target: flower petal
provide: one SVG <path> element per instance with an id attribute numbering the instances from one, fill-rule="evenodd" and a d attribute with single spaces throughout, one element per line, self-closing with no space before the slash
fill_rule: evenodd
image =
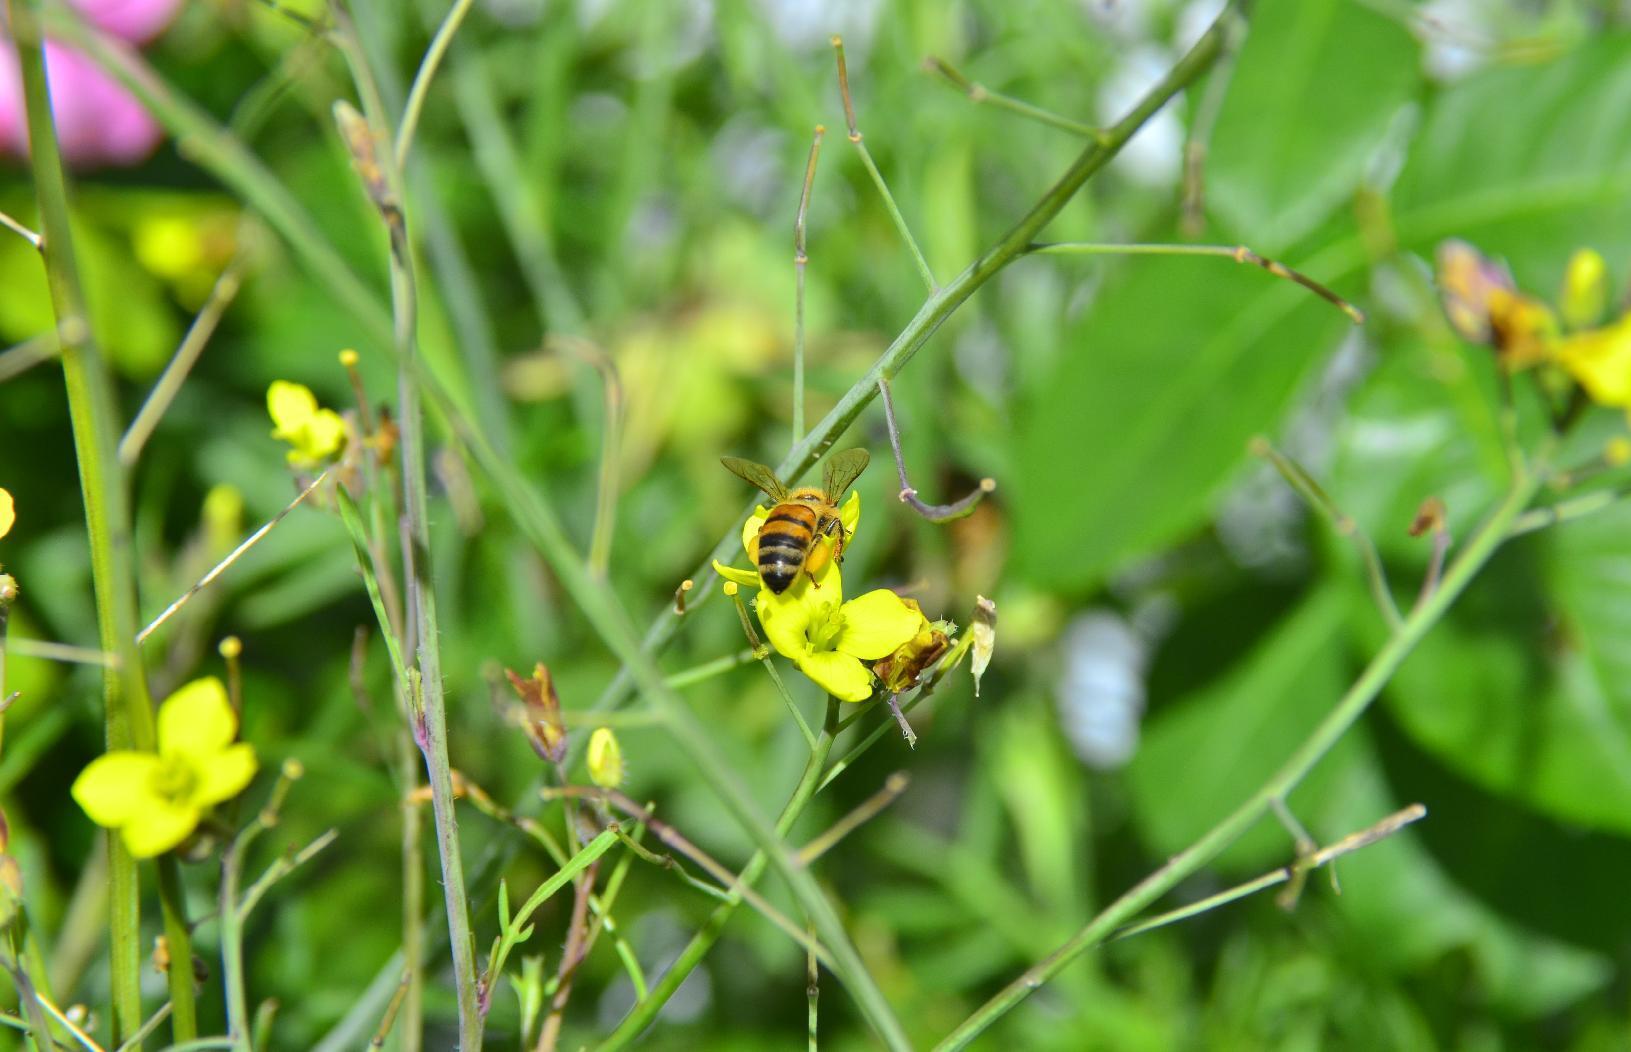
<path id="1" fill-rule="evenodd" d="M 15 508 L 13 496 L 5 488 L 0 488 L 0 537 L 4 537 L 11 529 L 15 521 Z"/>
<path id="2" fill-rule="evenodd" d="M 317 411 L 317 401 L 311 390 L 303 385 L 277 379 L 269 386 L 267 394 L 267 408 L 275 426 L 273 437 L 283 440 L 295 441 L 300 431 Z"/>
<path id="3" fill-rule="evenodd" d="M 302 450 L 310 459 L 321 460 L 329 458 L 339 451 L 344 442 L 345 428 L 343 418 L 333 410 L 324 408 L 317 411 L 311 418 L 305 431 L 301 445 Z"/>
<path id="4" fill-rule="evenodd" d="M 1563 341 L 1558 348 L 1558 359 L 1597 403 L 1614 406 L 1631 406 L 1631 314 L 1608 326 L 1576 334 Z"/>
<path id="5" fill-rule="evenodd" d="M 863 663 L 853 656 L 836 651 L 807 654 L 797 662 L 800 671 L 830 694 L 843 701 L 856 702 L 866 700 L 873 692 L 871 674 Z"/>
<path id="6" fill-rule="evenodd" d="M 808 637 L 812 614 L 811 607 L 794 596 L 798 589 L 790 589 L 779 596 L 765 588 L 761 588 L 756 603 L 758 617 L 772 646 L 780 653 L 797 661 L 810 651 L 811 647 Z"/>
<path id="7" fill-rule="evenodd" d="M 178 845 L 196 828 L 201 812 L 199 808 L 184 804 L 176 804 L 155 797 L 138 810 L 121 827 L 122 838 L 133 856 L 139 859 L 154 857 Z"/>
<path id="8" fill-rule="evenodd" d="M 920 610 L 914 609 L 890 589 L 877 589 L 842 605 L 843 625 L 834 643 L 835 649 L 865 660 L 877 660 L 887 656 L 913 638 L 927 622 Z"/>
<path id="9" fill-rule="evenodd" d="M 852 535 L 858 527 L 861 511 L 860 491 L 854 490 L 840 509 L 840 520 L 847 535 Z"/>
<path id="10" fill-rule="evenodd" d="M 192 802 L 202 808 L 230 799 L 240 793 L 247 787 L 257 768 L 257 762 L 252 745 L 241 742 L 232 745 L 200 763 L 197 772 L 199 781 L 192 795 Z"/>
<path id="11" fill-rule="evenodd" d="M 161 706 L 158 713 L 158 741 L 161 754 L 188 756 L 199 768 L 204 768 L 231 743 L 236 733 L 237 721 L 224 686 L 216 677 L 205 677 L 186 684 L 173 693 Z"/>
<path id="12" fill-rule="evenodd" d="M 149 753 L 121 750 L 108 753 L 92 761 L 78 776 L 71 789 L 72 796 L 94 823 L 107 827 L 121 827 L 141 810 L 161 802 L 151 789 L 160 764 L 159 756 Z"/>
<path id="13" fill-rule="evenodd" d="M 756 570 L 744 570 L 723 564 L 716 560 L 712 564 L 715 571 L 722 579 L 733 582 L 741 586 L 756 589 L 762 587 L 759 575 Z"/>
<path id="14" fill-rule="evenodd" d="M 769 514 L 769 510 L 763 505 L 756 505 L 754 514 L 750 516 L 744 524 L 742 532 L 742 543 L 751 560 L 754 554 L 756 538 Z"/>

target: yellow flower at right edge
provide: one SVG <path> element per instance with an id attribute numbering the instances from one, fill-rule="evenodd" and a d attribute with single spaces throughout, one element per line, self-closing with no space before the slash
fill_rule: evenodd
<path id="1" fill-rule="evenodd" d="M 135 858 L 152 858 L 181 844 L 193 831 L 208 809 L 241 793 L 258 768 L 252 745 L 235 741 L 238 722 L 221 681 L 209 676 L 183 685 L 160 706 L 157 721 L 158 753 L 116 749 L 96 759 L 76 778 L 70 793 L 96 824 L 117 830 Z"/>
<path id="2" fill-rule="evenodd" d="M 5 489 L 0 487 L 0 539 L 8 534 L 15 522 L 15 506 L 13 496 Z"/>
<path id="3" fill-rule="evenodd" d="M 301 384 L 278 380 L 268 386 L 267 407 L 274 425 L 272 437 L 290 444 L 288 462 L 299 467 L 314 467 L 339 453 L 345 438 L 345 425 L 342 417 L 333 410 L 319 407 L 315 396 L 310 389 Z"/>
<path id="4" fill-rule="evenodd" d="M 1577 333 L 1559 341 L 1555 353 L 1556 359 L 1598 404 L 1631 409 L 1631 312 L 1606 326 Z"/>

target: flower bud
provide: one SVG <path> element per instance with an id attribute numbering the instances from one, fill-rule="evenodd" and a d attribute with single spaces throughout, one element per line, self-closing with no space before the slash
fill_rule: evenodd
<path id="1" fill-rule="evenodd" d="M 551 763 L 559 763 L 565 758 L 566 744 L 566 730 L 561 714 L 559 699 L 550 672 L 544 664 L 537 663 L 532 678 L 524 680 L 506 668 L 506 675 L 523 702 L 526 716 L 524 727 L 531 745 L 539 757 Z"/>
<path id="2" fill-rule="evenodd" d="M 0 487 L 0 537 L 4 537 L 11 529 L 15 521 L 15 506 L 13 496 L 5 489 Z"/>
<path id="3" fill-rule="evenodd" d="M 1605 259 L 1595 249 L 1583 248 L 1576 251 L 1568 262 L 1559 302 L 1563 320 L 1571 329 L 1585 328 L 1597 323 L 1602 316 L 1607 302 L 1607 269 Z"/>
<path id="4" fill-rule="evenodd" d="M 624 762 L 620 746 L 612 730 L 604 726 L 598 728 L 592 733 L 587 752 L 587 765 L 590 778 L 598 786 L 608 789 L 615 789 L 621 784 L 625 774 Z"/>

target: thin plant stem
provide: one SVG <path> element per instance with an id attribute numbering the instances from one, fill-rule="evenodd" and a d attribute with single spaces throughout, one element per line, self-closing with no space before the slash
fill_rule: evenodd
<path id="1" fill-rule="evenodd" d="M 167 1000 L 140 1028 L 115 1050 L 115 1052 L 128 1052 L 128 1050 L 139 1046 L 140 1042 L 152 1033 L 164 1020 L 168 1018 L 172 1009 L 170 1004 Z"/>
<path id="2" fill-rule="evenodd" d="M 438 27 L 421 61 L 410 88 L 398 128 L 394 150 L 395 165 L 399 169 L 405 169 L 425 99 L 436 72 L 462 22 L 473 5 L 473 0 L 454 0 L 446 16 Z"/>
<path id="3" fill-rule="evenodd" d="M 807 1046 L 808 1052 L 818 1052 L 818 1024 L 819 978 L 820 972 L 818 960 L 812 946 L 806 953 Z M 811 942 L 815 941 L 813 927 L 810 932 Z"/>
<path id="4" fill-rule="evenodd" d="M 931 55 L 924 62 L 925 69 L 938 75 L 975 104 L 988 104 L 1091 141 L 1096 141 L 1102 133 L 1097 127 L 1068 118 L 991 89 L 980 83 L 970 79 L 944 59 Z"/>
<path id="5" fill-rule="evenodd" d="M 12 978 L 23 1011 L 26 1015 L 26 1028 L 32 1045 L 37 1052 L 52 1052 L 55 1045 L 42 1002 L 21 961 L 9 956 L 0 961 Z"/>
<path id="6" fill-rule="evenodd" d="M 805 353 L 806 331 L 805 314 L 807 254 L 807 220 L 814 179 L 825 128 L 819 124 L 815 127 L 806 167 L 795 222 L 794 242 L 795 292 L 795 315 L 793 345 L 793 375 L 792 442 L 795 446 L 803 438 L 804 428 Z"/>
<path id="7" fill-rule="evenodd" d="M 563 350 L 592 366 L 600 376 L 603 390 L 602 429 L 595 511 L 587 559 L 590 572 L 603 581 L 609 570 L 619 494 L 622 418 L 624 398 L 620 374 L 614 360 L 591 341 L 579 337 L 555 335 L 546 340 L 546 345 Z"/>
<path id="8" fill-rule="evenodd" d="M 883 787 L 827 830 L 809 842 L 798 854 L 799 861 L 806 865 L 812 864 L 844 838 L 879 814 L 903 794 L 909 784 L 910 778 L 905 772 L 895 772 L 886 779 Z"/>
<path id="9" fill-rule="evenodd" d="M 941 523 L 968 515 L 981 499 L 996 489 L 995 479 L 984 478 L 973 491 L 956 501 L 943 505 L 932 505 L 921 500 L 916 489 L 910 485 L 904 461 L 900 434 L 888 381 L 880 376 L 878 386 L 884 409 L 888 435 L 900 485 L 899 499 L 930 522 Z"/>
<path id="10" fill-rule="evenodd" d="M 366 1048 L 371 1049 L 383 1049 L 401 1008 L 409 991 L 411 971 L 405 969 L 401 981 L 386 1007 L 378 1027 Z"/>
<path id="11" fill-rule="evenodd" d="M 52 331 L 39 334 L 0 352 L 0 382 L 5 382 L 36 366 L 51 360 L 59 353 L 60 343 L 57 333 Z"/>
<path id="12" fill-rule="evenodd" d="M 251 534 L 185 592 L 171 603 L 134 637 L 137 646 L 144 644 L 146 640 L 197 594 L 212 583 L 250 549 L 261 540 L 321 485 L 328 477 L 329 469 L 320 474 L 310 483 L 281 511 Z"/>
<path id="13" fill-rule="evenodd" d="M 1631 497 L 1631 489 L 1600 490 L 1527 511 L 1513 522 L 1509 535 L 1514 537 L 1533 532 L 1555 524 L 1574 521 L 1618 505 Z"/>
<path id="14" fill-rule="evenodd" d="M 1297 284 L 1338 309 L 1355 324 L 1364 324 L 1365 313 L 1325 285 L 1302 273 L 1258 254 L 1245 246 L 1170 244 L 1122 244 L 1062 242 L 1036 244 L 1027 249 L 1032 255 L 1146 255 L 1206 257 L 1230 259 L 1239 264 L 1259 267 L 1274 277 Z"/>
<path id="15" fill-rule="evenodd" d="M 18 656 L 76 664 L 84 664 L 110 667 L 116 664 L 118 659 L 115 655 L 92 648 L 54 642 L 13 637 L 6 643 L 10 653 Z"/>
<path id="16" fill-rule="evenodd" d="M 745 603 L 739 592 L 734 592 L 731 596 L 742 627 L 753 651 L 771 678 L 810 749 L 815 750 L 817 737 L 808 724 L 770 656 L 770 649 L 760 641 Z"/>
<path id="17" fill-rule="evenodd" d="M 246 919 L 273 885 L 329 847 L 338 837 L 338 830 L 330 829 L 313 840 L 297 852 L 282 855 L 269 865 L 259 878 L 245 891 L 238 907 L 241 921 Z"/>
<path id="18" fill-rule="evenodd" d="M 845 115 L 848 138 L 855 147 L 898 232 L 908 249 L 928 292 L 933 295 L 940 287 L 927 261 L 874 160 L 864 142 L 862 133 L 858 130 L 855 110 L 851 96 L 843 42 L 840 36 L 835 35 L 830 39 L 835 53 L 839 86 Z"/>
<path id="19" fill-rule="evenodd" d="M 368 116 L 366 130 L 374 139 L 366 153 L 354 138 L 350 139 L 360 177 L 374 199 L 387 232 L 393 326 L 393 344 L 399 365 L 397 423 L 401 438 L 401 472 L 404 495 L 404 522 L 411 572 L 406 581 L 411 621 L 418 648 L 418 711 L 424 728 L 420 743 L 429 775 L 458 1004 L 459 1046 L 462 1052 L 480 1052 L 483 1028 L 477 971 L 448 753 L 447 726 L 440 656 L 440 636 L 429 545 L 426 457 L 418 378 L 417 293 L 401 191 L 401 173 L 384 144 L 392 141 L 387 120 L 363 50 L 345 14 L 336 9 L 337 33 Z"/>
<path id="20" fill-rule="evenodd" d="M 67 184 L 49 100 L 38 0 L 7 0 L 9 28 L 18 48 L 27 121 L 30 160 L 40 216 L 42 256 L 56 322 L 88 532 L 101 649 L 118 656 L 118 663 L 105 669 L 103 680 L 106 748 L 153 750 L 154 722 L 135 635 L 137 605 L 126 481 L 117 459 L 116 407 L 112 383 L 92 333 L 71 231 Z M 141 1027 L 139 889 L 136 863 L 116 831 L 109 831 L 110 871 L 110 964 L 115 1040 Z M 177 995 L 172 1031 L 179 1042 L 197 1033 L 191 1005 L 190 942 L 183 931 L 181 943 L 171 946 L 185 966 L 171 973 L 171 988 Z"/>
<path id="21" fill-rule="evenodd" d="M 43 242 L 42 236 L 26 226 L 7 213 L 0 211 L 0 226 L 16 234 L 27 242 L 37 251 L 41 250 Z"/>
<path id="22" fill-rule="evenodd" d="M 1326 847 L 1315 850 L 1304 860 L 1279 868 L 1252 880 L 1171 911 L 1165 912 L 1128 925 L 1114 932 L 1105 941 L 1116 941 L 1185 920 L 1268 888 L 1293 881 L 1299 871 L 1321 867 L 1345 855 L 1361 849 L 1388 837 L 1426 816 L 1427 809 L 1417 802 L 1362 830 L 1352 834 Z"/>
<path id="23" fill-rule="evenodd" d="M 104 1052 L 101 1046 L 41 991 L 35 989 L 31 991 L 32 998 L 58 1025 L 62 1027 L 88 1052 Z M 40 1045 L 42 1049 L 52 1048 L 49 1029 L 44 1029 L 43 1032 L 47 1040 Z"/>
<path id="24" fill-rule="evenodd" d="M 1345 514 L 1319 484 L 1298 464 L 1277 449 L 1264 436 L 1256 436 L 1249 447 L 1253 454 L 1268 460 L 1285 481 L 1299 494 L 1309 506 L 1321 515 L 1337 535 L 1349 538 L 1360 555 L 1371 596 L 1390 631 L 1397 631 L 1401 622 L 1401 616 L 1375 545 L 1353 519 Z"/>
<path id="25" fill-rule="evenodd" d="M 127 469 L 136 463 L 145 444 L 171 404 L 241 286 L 247 259 L 241 252 L 221 273 L 178 348 L 120 441 L 118 451 L 120 462 Z"/>
<path id="26" fill-rule="evenodd" d="M 1515 520 L 1533 498 L 1542 482 L 1539 472 L 1521 476 L 1446 572 L 1440 587 L 1408 615 L 1342 698 L 1269 779 L 1227 817 L 1115 901 L 1046 958 L 1025 971 L 973 1013 L 935 1047 L 938 1052 L 961 1049 L 1088 949 L 1098 946 L 1135 915 L 1216 857 L 1220 852 L 1265 816 L 1275 800 L 1286 796 L 1354 725 L 1417 644 L 1438 622 L 1505 540 Z"/>
<path id="27" fill-rule="evenodd" d="M 1188 236 L 1199 236 L 1205 226 L 1205 167 L 1211 139 L 1232 77 L 1237 49 L 1232 41 L 1227 51 L 1210 76 L 1198 103 L 1185 141 L 1181 203 L 1181 226 Z"/>
<path id="28" fill-rule="evenodd" d="M 759 879 L 769 861 L 765 852 L 759 851 L 749 860 L 731 886 L 728 898 L 714 910 L 651 990 L 649 996 L 635 1005 L 612 1033 L 598 1047 L 599 1052 L 608 1052 L 625 1047 L 642 1033 L 718 940 L 726 924 L 742 901 L 742 892 Z M 814 795 L 825 763 L 837 734 L 839 702 L 829 697 L 823 727 L 799 780 L 777 820 L 776 829 L 778 837 L 787 835 Z"/>
<path id="29" fill-rule="evenodd" d="M 574 897 L 572 910 L 568 924 L 568 933 L 555 978 L 555 993 L 535 1047 L 535 1052 L 555 1052 L 577 972 L 588 952 L 589 903 L 600 863 L 596 860 L 587 866 L 574 883 Z"/>

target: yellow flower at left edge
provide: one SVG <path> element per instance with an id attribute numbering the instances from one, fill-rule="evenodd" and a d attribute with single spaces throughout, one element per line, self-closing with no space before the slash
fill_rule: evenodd
<path id="1" fill-rule="evenodd" d="M 0 539 L 8 534 L 15 522 L 15 504 L 12 495 L 5 488 L 0 488 Z"/>
<path id="2" fill-rule="evenodd" d="M 844 602 L 841 570 L 836 559 L 828 559 L 813 579 L 803 573 L 780 595 L 764 587 L 756 571 L 745 571 L 715 563 L 715 570 L 728 581 L 759 589 L 754 607 L 771 645 L 827 693 L 844 701 L 861 702 L 873 694 L 873 675 L 867 663 L 887 657 L 916 636 L 924 621 L 922 613 L 890 590 L 881 588 Z M 761 506 L 744 526 L 743 545 L 750 553 L 769 511 Z M 839 511 L 847 535 L 853 535 L 860 518 L 859 495 L 854 493 Z M 816 541 L 820 544 L 833 544 L 831 538 Z"/>
<path id="3" fill-rule="evenodd" d="M 313 392 L 302 384 L 279 380 L 272 383 L 267 392 L 268 411 L 275 426 L 271 437 L 290 443 L 291 449 L 288 454 L 289 462 L 298 467 L 315 467 L 339 453 L 345 439 L 345 424 L 341 416 L 333 410 L 319 407 Z"/>
<path id="4" fill-rule="evenodd" d="M 238 722 L 221 681 L 210 676 L 183 685 L 160 706 L 157 721 L 158 753 L 123 750 L 110 752 L 94 760 L 76 779 L 70 792 L 93 822 L 118 831 L 132 855 L 138 858 L 155 857 L 186 840 L 208 809 L 239 794 L 250 783 L 258 765 L 251 745 L 234 741 Z"/>

